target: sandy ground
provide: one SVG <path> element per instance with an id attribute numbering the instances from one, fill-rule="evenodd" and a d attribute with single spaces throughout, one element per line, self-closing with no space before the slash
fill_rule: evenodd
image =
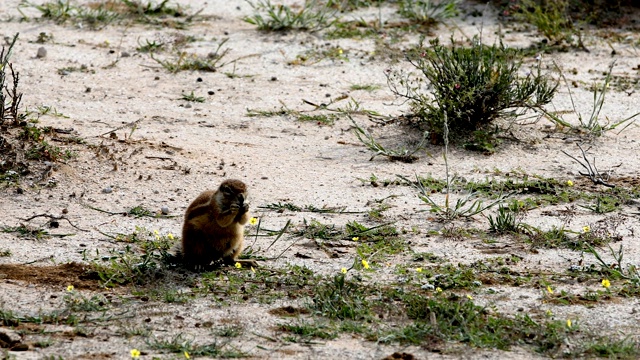
<path id="1" fill-rule="evenodd" d="M 6 38 L 21 33 L 10 60 L 19 72 L 24 106 L 31 111 L 47 105 L 65 117 L 42 115 L 39 124 L 61 129 L 71 129 L 90 146 L 75 146 L 78 157 L 57 165 L 46 181 L 57 186 L 44 187 L 35 173 L 21 180 L 22 194 L 13 187 L 3 189 L 0 204 L 0 225 L 13 228 L 35 214 L 65 215 L 77 228 L 65 221 L 49 233 L 76 235 L 35 240 L 4 232 L 0 236 L 0 250 L 10 250 L 12 256 L 0 258 L 1 264 L 53 265 L 84 261 L 84 255 L 120 247 L 103 234 L 131 234 L 137 226 L 180 235 L 183 210 L 202 190 L 216 187 L 224 178 L 237 178 L 249 185 L 252 210 L 267 229 L 281 229 L 289 219 L 296 226 L 312 219 L 341 226 L 350 221 L 372 224 L 366 214 L 325 214 L 264 211 L 258 207 L 276 203 L 337 207 L 356 212 L 371 211 L 373 201 L 383 199 L 390 207 L 383 215 L 400 229 L 415 229 L 404 235 L 415 252 L 432 252 L 454 263 L 469 263 L 502 253 L 522 256 L 518 270 L 562 271 L 581 262 L 580 252 L 558 249 L 532 251 L 500 237 L 490 244 L 479 238 L 455 239 L 426 235 L 443 226 L 431 220 L 427 208 L 410 186 L 373 187 L 362 181 L 374 174 L 380 179 L 396 179 L 396 175 L 445 177 L 441 146 L 429 146 L 413 164 L 391 162 L 380 156 L 370 162 L 371 153 L 355 138 L 349 121 L 341 117 L 331 126 L 300 122 L 289 116 L 247 117 L 248 109 L 279 111 L 282 106 L 299 111 L 313 111 L 303 100 L 319 104 L 347 94 L 363 107 L 393 117 L 408 111 L 386 87 L 385 69 L 410 69 L 408 65 L 374 53 L 374 40 L 327 40 L 309 33 L 264 34 L 240 19 L 253 11 L 243 2 L 210 1 L 203 6 L 202 18 L 185 30 L 139 25 L 110 25 L 95 32 L 72 22 L 62 25 L 35 20 L 40 14 L 32 8 L 23 9 L 32 21 L 19 22 L 18 0 L 0 3 L 0 35 Z M 381 359 L 396 351 L 411 353 L 418 358 L 536 358 L 532 352 L 516 349 L 509 352 L 468 350 L 440 356 L 422 348 L 380 344 L 349 335 L 311 345 L 265 341 L 279 334 L 272 329 L 280 319 L 267 311 L 289 303 L 283 299 L 267 306 L 253 301 L 223 307 L 207 296 L 181 304 L 166 304 L 160 301 L 142 302 L 126 290 L 103 293 L 132 307 L 132 324 L 148 324 L 155 336 L 164 337 L 183 332 L 197 341 L 211 337 L 194 324 L 232 319 L 251 328 L 233 345 L 255 358 L 324 358 Z M 496 169 L 504 172 L 521 171 L 587 186 L 591 183 L 577 173 L 582 169 L 560 150 L 580 155 L 572 136 L 546 131 L 551 123 L 544 120 L 512 129 L 519 141 L 505 141 L 494 155 L 488 156 L 453 147 L 448 155 L 451 172 L 470 180 L 488 178 Z M 639 334 L 640 304 L 637 298 L 620 298 L 592 306 L 555 306 L 541 302 L 541 288 L 497 286 L 490 292 L 481 290 L 473 296 L 480 305 L 492 305 L 507 315 L 523 309 L 539 313 L 551 308 L 558 319 L 573 318 L 584 327 L 612 334 Z M 610 63 L 615 59 L 614 75 L 638 80 L 638 33 L 621 31 L 617 43 L 589 33 L 584 38 L 590 53 L 573 51 L 542 56 L 546 68 L 557 62 L 568 79 L 582 85 L 572 90 L 577 109 L 588 115 L 592 104 L 591 82 L 601 81 Z M 128 358 L 130 348 L 146 349 L 140 337 L 119 337 L 113 326 L 97 326 L 89 337 L 56 337 L 51 346 L 11 354 L 20 359 L 38 359 L 52 355 L 68 358 Z M 184 50 L 206 55 L 224 38 L 228 59 L 240 59 L 214 72 L 169 72 L 137 48 L 147 40 L 170 42 L 188 35 L 196 38 Z M 3 310 L 32 315 L 61 307 L 66 285 L 7 279 L 0 281 L 0 302 Z M 601 169 L 614 169 L 614 176 L 637 180 L 640 130 L 635 125 L 619 134 L 610 132 L 588 144 Z M 269 267 L 282 268 L 287 264 L 306 266 L 321 274 L 334 273 L 353 264 L 355 254 L 349 251 L 334 258 L 301 240 Z M 493 11 L 482 18 L 455 18 L 435 31 L 440 39 L 477 35 L 483 22 L 483 38 L 490 43 L 498 30 Z M 610 90 L 601 113 L 613 121 L 638 112 L 638 84 L 624 91 Z M 624 222 L 619 229 L 627 263 L 639 264 L 637 205 L 631 204 L 620 209 Z M 302 52 L 322 46 L 340 46 L 348 60 L 324 60 L 312 65 L 289 65 Z M 565 208 L 563 204 L 530 211 L 525 220 L 530 225 L 546 228 L 561 224 L 559 217 L 547 214 Z M 378 127 L 361 115 L 354 119 L 392 146 L 402 144 L 397 134 L 407 130 L 397 126 Z M 85 205 L 118 213 L 139 206 L 155 212 L 166 206 L 172 218 L 124 217 L 93 210 Z M 533 32 L 505 31 L 504 42 L 514 46 L 526 46 L 541 38 Z M 578 209 L 569 226 L 576 231 L 608 216 Z M 567 88 L 562 85 L 552 105 L 558 110 L 572 110 Z M 263 255 L 275 257 L 295 239 L 287 236 Z M 349 90 L 352 84 L 375 84 L 381 87 L 373 92 Z M 487 219 L 478 215 L 465 226 L 488 228 Z M 205 97 L 203 104 L 181 100 L 182 93 Z M 393 267 L 380 266 L 375 277 L 393 276 Z M 265 249 L 274 239 L 266 237 L 257 239 L 256 247 Z M 41 33 L 53 34 L 53 42 L 35 43 Z M 60 74 L 59 69 L 83 66 L 88 70 Z M 583 285 L 560 282 L 556 286 L 568 291 Z M 72 326 L 51 326 L 51 331 L 73 332 Z M 45 217 L 28 221 L 31 226 L 46 226 Z M 48 50 L 45 58 L 35 57 L 40 46 Z M 149 349 L 142 357 L 166 356 Z M 174 287 L 188 291 L 189 285 L 177 282 Z M 532 56 L 524 66 L 533 66 L 536 61 Z M 36 334 L 22 340 L 35 343 Z M 179 2 L 199 10 L 200 5 Z M 171 51 L 157 56 L 170 59 Z M 125 126 L 136 121 L 135 131 Z M 397 46 L 409 46 L 413 38 Z"/>

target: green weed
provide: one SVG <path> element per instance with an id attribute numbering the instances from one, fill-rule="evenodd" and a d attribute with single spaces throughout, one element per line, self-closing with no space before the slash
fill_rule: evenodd
<path id="1" fill-rule="evenodd" d="M 372 92 L 378 90 L 382 88 L 382 86 L 375 84 L 354 84 L 350 86 L 350 90 L 355 91 L 363 90 L 365 91 Z"/>
<path id="2" fill-rule="evenodd" d="M 458 12 L 456 7 L 460 0 L 442 0 L 438 1 L 428 0 L 402 0 L 398 1 L 399 7 L 398 11 L 401 16 L 421 26 L 432 26 L 448 18 L 456 16 Z"/>
<path id="3" fill-rule="evenodd" d="M 621 126 L 619 133 L 623 131 L 635 122 L 635 118 L 640 115 L 640 112 L 627 117 L 623 119 L 612 122 L 608 119 L 604 122 L 601 120 L 600 113 L 604 104 L 606 94 L 608 90 L 611 79 L 611 75 L 615 62 L 612 62 L 606 74 L 604 82 L 600 88 L 594 83 L 593 98 L 593 105 L 588 119 L 581 114 L 577 109 L 569 86 L 567 80 L 560 71 L 561 76 L 567 85 L 574 113 L 578 116 L 580 126 L 575 126 L 557 115 L 542 109 L 538 109 L 543 113 L 553 122 L 559 125 L 590 136 L 600 136 L 608 131 L 614 130 Z"/>
<path id="4" fill-rule="evenodd" d="M 165 43 L 153 41 L 148 41 L 150 40 L 146 39 L 144 44 L 141 44 L 139 40 L 138 41 L 138 48 L 136 48 L 137 51 L 143 53 L 150 53 L 157 52 L 163 49 L 165 45 Z"/>
<path id="5" fill-rule="evenodd" d="M 388 157 L 391 161 L 399 161 L 407 163 L 411 163 L 419 159 L 414 154 L 423 149 L 427 141 L 428 132 L 424 132 L 423 137 L 420 143 L 411 149 L 402 148 L 398 149 L 390 149 L 386 148 L 377 141 L 370 132 L 366 131 L 361 127 L 349 116 L 349 117 L 352 122 L 355 133 L 359 141 L 363 143 L 368 149 L 375 154 L 370 158 L 371 162 L 375 157 L 380 155 Z"/>
<path id="6" fill-rule="evenodd" d="M 206 99 L 203 97 L 195 96 L 193 91 L 189 94 L 183 93 L 181 99 L 186 101 L 193 102 L 204 103 Z"/>
<path id="7" fill-rule="evenodd" d="M 517 12 L 517 17 L 536 26 L 539 32 L 555 45 L 559 45 L 565 42 L 571 45 L 574 41 L 573 36 L 577 35 L 577 30 L 573 28 L 573 23 L 568 13 L 569 0 L 561 0 L 552 1 L 544 0 L 540 1 L 532 0 L 519 0 L 519 7 L 521 11 Z"/>
<path id="8" fill-rule="evenodd" d="M 367 299 L 369 292 L 357 279 L 347 280 L 345 274 L 339 274 L 318 283 L 313 290 L 314 295 L 311 301 L 308 305 L 309 309 L 315 312 L 316 314 L 330 318 L 340 319 L 363 320 L 369 318 L 372 314 L 369 302 Z"/>
<path id="9" fill-rule="evenodd" d="M 189 54 L 185 52 L 179 52 L 173 60 L 163 60 L 156 58 L 153 52 L 150 53 L 150 57 L 171 73 L 176 73 L 182 71 L 198 71 L 215 72 L 220 68 L 227 64 L 223 60 L 230 50 L 229 48 L 222 48 L 229 39 L 224 39 L 218 43 L 216 49 L 206 56 L 202 56 L 195 54 Z"/>
<path id="10" fill-rule="evenodd" d="M 173 7 L 168 0 L 164 0 L 159 3 L 151 1 L 144 2 L 132 0 L 98 1 L 84 5 L 77 4 L 69 0 L 56 0 L 38 4 L 34 4 L 27 1 L 22 1 L 18 9 L 29 7 L 34 8 L 40 12 L 41 18 L 51 20 L 59 24 L 63 24 L 72 21 L 76 25 L 81 27 L 85 25 L 92 29 L 99 29 L 112 23 L 127 20 L 146 24 L 159 25 L 176 28 L 185 28 L 196 14 L 185 16 L 185 11 L 178 5 Z M 24 19 L 28 18 L 23 14 Z M 179 19 L 184 16 L 184 20 Z"/>
<path id="11" fill-rule="evenodd" d="M 50 234 L 46 230 L 39 228 L 35 228 L 22 224 L 15 227 L 2 227 L 1 231 L 7 233 L 16 233 L 19 237 L 34 238 L 39 240 L 45 238 L 49 237 Z"/>
<path id="12" fill-rule="evenodd" d="M 293 335 L 292 337 L 288 337 L 287 340 L 291 342 L 301 342 L 306 341 L 309 339 L 318 339 L 331 340 L 337 338 L 338 334 L 332 329 L 325 325 L 320 324 L 316 322 L 309 322 L 301 320 L 295 323 L 285 324 L 278 325 L 278 329 L 283 332 L 289 333 Z"/>
<path id="13" fill-rule="evenodd" d="M 246 22 L 256 26 L 259 30 L 266 31 L 288 31 L 292 30 L 303 31 L 317 31 L 330 26 L 333 21 L 335 11 L 318 3 L 314 0 L 309 1 L 305 1 L 303 7 L 299 10 L 295 10 L 286 5 L 273 5 L 270 0 L 260 0 L 256 3 L 251 1 L 247 1 L 255 12 L 252 16 L 248 16 L 242 19 Z"/>
<path id="14" fill-rule="evenodd" d="M 107 310 L 109 302 L 104 296 L 100 294 L 94 295 L 90 298 L 88 298 L 83 294 L 75 290 L 69 289 L 63 298 L 63 299 L 67 307 L 70 311 L 79 311 L 83 312 L 98 311 L 102 312 Z"/>
<path id="15" fill-rule="evenodd" d="M 231 358 L 246 357 L 246 354 L 236 349 L 226 349 L 226 346 L 215 342 L 203 345 L 195 345 L 192 340 L 185 339 L 181 333 L 172 338 L 164 340 L 160 339 L 155 339 L 152 341 L 148 341 L 147 344 L 152 349 L 181 354 L 182 357 L 185 353 L 191 356 L 203 356 L 221 358 Z"/>
<path id="16" fill-rule="evenodd" d="M 319 50 L 315 49 L 308 50 L 301 54 L 297 55 L 295 59 L 287 63 L 293 65 L 307 65 L 307 66 L 316 64 L 324 60 L 339 61 L 348 61 L 347 53 L 343 49 L 339 47 L 331 47 Z"/>
<path id="17" fill-rule="evenodd" d="M 163 272 L 167 265 L 171 261 L 172 255 L 168 252 L 174 244 L 173 235 L 160 236 L 159 233 L 154 233 L 142 228 L 136 228 L 135 232 L 130 237 L 132 244 L 128 244 L 123 250 L 110 250 L 108 256 L 101 256 L 96 250 L 96 259 L 91 261 L 92 266 L 105 287 L 112 287 L 131 283 L 138 284 L 143 284 L 148 283 L 156 278 L 163 276 Z M 137 249 L 131 246 L 137 244 Z"/>
<path id="18" fill-rule="evenodd" d="M 489 225 L 489 230 L 498 234 L 513 233 L 518 233 L 522 229 L 522 225 L 520 221 L 517 217 L 518 213 L 511 210 L 511 206 L 505 206 L 501 204 L 498 208 L 498 211 L 495 217 L 488 215 Z"/>
<path id="19" fill-rule="evenodd" d="M 331 28 L 327 31 L 326 38 L 329 39 L 354 38 L 374 38 L 378 36 L 379 32 L 379 25 L 378 21 L 365 21 L 363 18 L 358 20 L 344 21 L 338 20 L 334 21 Z"/>
<path id="20" fill-rule="evenodd" d="M 345 213 L 354 213 L 352 212 L 347 212 L 344 207 L 331 207 L 323 206 L 321 209 L 313 205 L 309 205 L 299 206 L 289 202 L 283 203 L 279 202 L 260 206 L 257 207 L 263 209 L 272 210 L 281 213 L 285 211 L 300 212 L 325 213 L 334 213 L 338 214 Z"/>

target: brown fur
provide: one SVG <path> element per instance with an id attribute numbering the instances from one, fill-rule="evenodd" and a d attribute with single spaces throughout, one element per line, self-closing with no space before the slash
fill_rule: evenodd
<path id="1" fill-rule="evenodd" d="M 244 225 L 249 221 L 248 204 L 244 203 L 247 193 L 246 185 L 238 180 L 230 179 L 224 181 L 216 191 L 209 190 L 202 193 L 190 204 L 186 211 L 182 234 L 182 254 L 184 262 L 189 266 L 198 267 L 205 267 L 216 261 L 222 259 L 225 264 L 234 264 L 243 249 Z"/>

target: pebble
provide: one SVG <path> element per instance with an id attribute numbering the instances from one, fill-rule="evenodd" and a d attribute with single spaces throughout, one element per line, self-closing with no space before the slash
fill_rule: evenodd
<path id="1" fill-rule="evenodd" d="M 430 284 L 425 284 L 421 286 L 421 289 L 426 290 L 433 290 L 435 289 L 434 285 Z"/>
<path id="2" fill-rule="evenodd" d="M 121 51 L 121 56 L 122 58 L 129 57 L 131 56 L 129 52 L 123 51 L 122 53 Z"/>
<path id="3" fill-rule="evenodd" d="M 113 191 L 111 187 L 109 186 L 107 187 L 106 187 L 102 189 L 102 193 L 108 194 L 112 192 Z"/>
<path id="4" fill-rule="evenodd" d="M 0 338 L 1 338 L 6 342 L 12 345 L 12 344 L 19 343 L 22 339 L 20 334 L 16 331 L 8 329 L 0 329 Z"/>
<path id="5" fill-rule="evenodd" d="M 168 215 L 169 213 L 169 208 L 165 206 L 161 207 L 161 213 L 164 215 Z"/>
<path id="6" fill-rule="evenodd" d="M 42 47 L 41 47 L 39 48 L 38 48 L 36 56 L 38 58 L 43 58 L 47 56 L 47 52 L 46 48 Z"/>

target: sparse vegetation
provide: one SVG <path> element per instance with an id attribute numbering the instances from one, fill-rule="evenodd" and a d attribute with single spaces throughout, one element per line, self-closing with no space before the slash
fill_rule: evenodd
<path id="1" fill-rule="evenodd" d="M 20 8 L 34 8 L 40 12 L 41 18 L 51 20 L 59 24 L 70 22 L 81 28 L 86 26 L 92 29 L 100 29 L 107 25 L 125 20 L 160 26 L 166 26 L 181 29 L 186 27 L 192 20 L 195 15 L 187 15 L 184 9 L 178 5 L 172 5 L 169 0 L 164 0 L 157 3 L 153 1 L 119 0 L 103 0 L 90 3 L 85 5 L 79 4 L 72 0 L 53 0 L 40 4 L 36 4 L 24 1 L 20 4 Z M 25 19 L 29 18 L 23 15 Z"/>
<path id="2" fill-rule="evenodd" d="M 37 350 L 40 357 L 187 358 L 288 357 L 310 357 L 338 351 L 335 345 L 405 349 L 387 358 L 423 358 L 435 353 L 450 357 L 481 351 L 491 358 L 515 348 L 519 357 L 639 359 L 640 343 L 625 309 L 640 299 L 640 273 L 635 256 L 636 215 L 640 189 L 635 162 L 623 156 L 634 151 L 637 115 L 623 114 L 638 91 L 633 54 L 640 43 L 625 8 L 631 1 L 506 0 L 499 17 L 510 24 L 495 26 L 491 6 L 454 0 L 316 0 L 280 3 L 265 0 L 204 6 L 192 13 L 170 1 L 110 0 L 106 1 L 44 0 L 20 3 L 21 18 L 1 4 L 6 29 L 20 29 L 28 38 L 6 37 L 0 56 L 0 187 L 4 217 L 0 218 L 2 290 L 14 296 L 0 303 L 0 325 L 17 334 L 4 352 Z M 187 269 L 176 256 L 185 203 L 217 178 L 247 178 L 251 217 L 244 229 L 245 245 L 238 264 Z M 619 13 L 620 29 L 594 31 L 584 24 L 593 20 L 593 9 Z M 546 71 L 572 88 L 558 93 L 563 109 L 546 109 L 558 87 Z M 605 61 L 611 55 L 621 67 L 583 66 L 583 59 Z M 490 46 L 473 36 L 477 28 L 504 41 Z M 387 70 L 405 57 L 415 75 Z M 568 50 L 557 55 L 558 67 L 548 66 L 538 54 Z M 517 32 L 533 30 L 532 23 L 546 39 L 539 41 Z M 559 71 L 569 58 L 577 60 L 569 76 Z M 419 39 L 452 37 L 451 43 L 424 43 Z M 568 150 L 578 141 L 591 141 L 577 154 Z M 405 164 L 371 161 L 379 155 Z M 386 75 L 391 94 L 377 86 Z M 593 108 L 580 113 L 593 94 Z M 604 116 L 610 104 L 621 112 Z M 37 32 L 28 16 L 38 17 Z M 586 53 L 582 36 L 594 50 Z M 74 34 L 77 28 L 97 30 Z M 435 25 L 450 20 L 448 29 Z M 200 25 L 186 29 L 198 17 Z M 625 129 L 630 136 L 614 137 Z M 545 115 L 553 124 L 538 121 Z"/>

